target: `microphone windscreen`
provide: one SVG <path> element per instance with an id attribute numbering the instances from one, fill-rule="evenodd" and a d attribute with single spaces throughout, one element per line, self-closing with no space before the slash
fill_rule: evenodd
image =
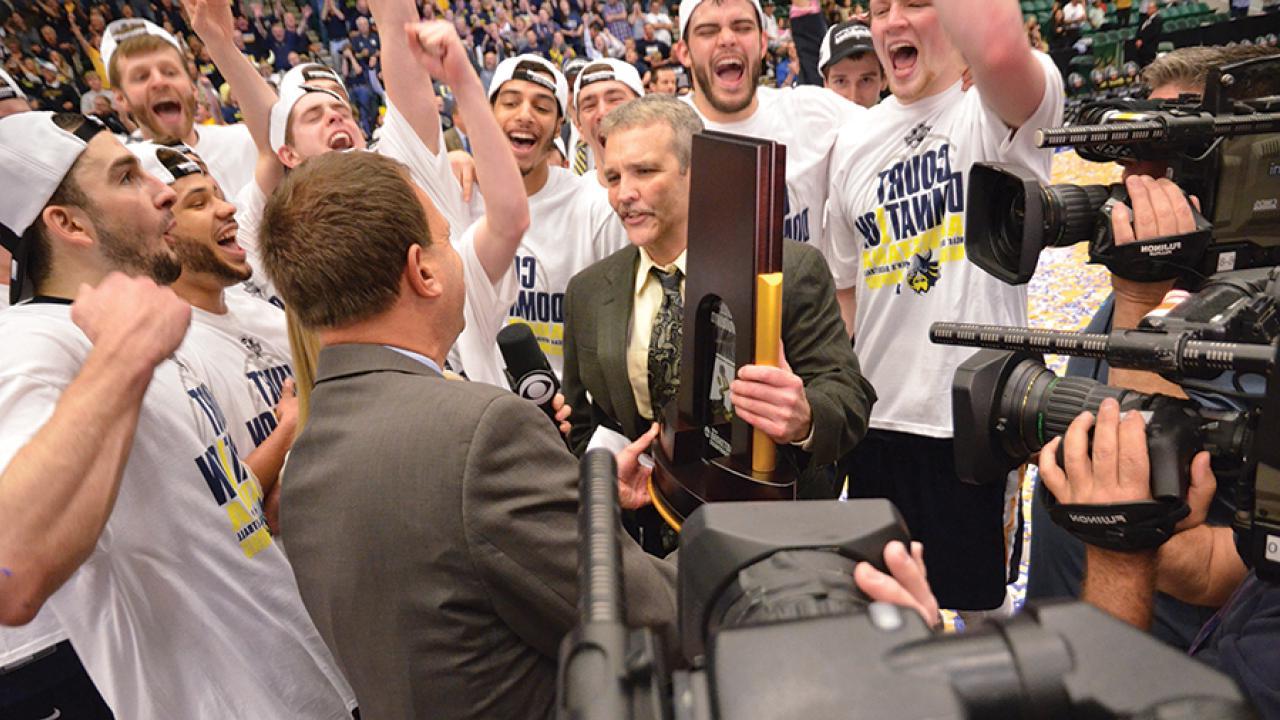
<path id="1" fill-rule="evenodd" d="M 497 335 L 497 341 L 505 363 L 512 390 L 543 408 L 550 415 L 555 414 L 551 407 L 552 399 L 561 386 L 530 327 L 524 323 L 513 323 L 503 328 Z"/>

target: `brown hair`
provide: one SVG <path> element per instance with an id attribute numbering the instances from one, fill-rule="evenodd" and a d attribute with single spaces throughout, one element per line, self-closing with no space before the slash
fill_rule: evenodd
<path id="1" fill-rule="evenodd" d="M 1253 46 L 1194 46 L 1177 49 L 1161 56 L 1141 71 L 1141 80 L 1152 89 L 1169 84 L 1176 84 L 1189 88 L 1194 88 L 1202 94 L 1210 70 L 1223 65 L 1276 54 L 1276 49 Z"/>
<path id="2" fill-rule="evenodd" d="M 345 326 L 383 312 L 395 302 L 410 245 L 431 243 L 425 212 L 402 164 L 372 152 L 331 152 L 310 159 L 286 176 L 265 207 L 261 229 L 264 266 L 286 303 L 304 326 L 314 329 Z"/>
<path id="3" fill-rule="evenodd" d="M 704 130 L 704 125 L 690 104 L 666 95 L 650 94 L 618 106 L 603 119 L 598 133 L 602 144 L 607 148 L 609 137 L 618 131 L 664 124 L 672 130 L 672 152 L 677 158 L 682 173 L 688 170 L 691 160 L 692 135 Z"/>
<path id="4" fill-rule="evenodd" d="M 166 50 L 176 53 L 179 59 L 179 64 L 190 79 L 186 64 L 186 56 L 167 40 L 155 35 L 145 34 L 127 38 L 120 42 L 111 57 L 108 69 L 108 77 L 112 87 L 120 87 L 121 79 L 119 69 L 119 63 L 120 59 Z"/>

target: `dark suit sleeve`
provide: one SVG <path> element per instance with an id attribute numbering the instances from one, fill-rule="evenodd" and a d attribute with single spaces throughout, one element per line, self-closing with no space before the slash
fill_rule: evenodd
<path id="1" fill-rule="evenodd" d="M 577 338 L 580 333 L 589 332 L 588 313 L 575 313 L 575 304 L 585 298 L 580 275 L 575 275 L 567 286 L 564 303 L 565 322 L 564 341 L 564 365 L 562 381 L 562 391 L 567 405 L 571 408 L 569 445 L 575 455 L 582 456 L 596 427 L 594 416 L 580 372 L 577 348 Z"/>
<path id="2" fill-rule="evenodd" d="M 784 282 L 783 339 L 785 355 L 791 368 L 803 381 L 812 416 L 813 438 L 808 453 L 811 466 L 832 463 L 851 450 L 866 434 L 870 411 L 876 397 L 874 390 L 862 374 L 839 313 L 832 276 L 820 253 L 811 247 L 795 243 L 787 243 L 795 258 Z"/>
<path id="3" fill-rule="evenodd" d="M 531 404 L 511 394 L 496 397 L 483 412 L 469 449 L 464 482 L 463 519 L 472 560 L 498 615 L 523 640 L 548 658 L 556 658 L 561 637 L 577 623 L 577 465 L 551 423 Z M 646 554 L 619 527 L 628 623 L 633 626 L 663 626 L 668 648 L 677 647 L 674 632 L 676 621 L 675 566 Z"/>

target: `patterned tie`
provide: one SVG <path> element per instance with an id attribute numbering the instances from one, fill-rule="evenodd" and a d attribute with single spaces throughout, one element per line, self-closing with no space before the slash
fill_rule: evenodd
<path id="1" fill-rule="evenodd" d="M 585 174 L 587 170 L 587 152 L 588 146 L 583 140 L 578 140 L 575 145 L 573 168 L 574 174 L 580 176 Z"/>
<path id="2" fill-rule="evenodd" d="M 675 395 L 679 385 L 679 374 L 683 313 L 683 303 L 680 284 L 683 274 L 678 268 L 668 272 L 653 266 L 650 271 L 662 286 L 663 300 L 654 321 L 648 355 L 649 386 L 653 418 L 658 418 L 663 407 Z"/>

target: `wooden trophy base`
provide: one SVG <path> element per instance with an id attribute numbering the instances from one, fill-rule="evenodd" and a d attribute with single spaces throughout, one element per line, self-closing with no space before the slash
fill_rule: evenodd
<path id="1" fill-rule="evenodd" d="M 698 460 L 676 466 L 666 457 L 659 445 L 655 444 L 653 455 L 655 464 L 649 483 L 649 492 L 656 510 L 671 527 L 678 531 L 685 519 L 704 503 L 711 502 L 767 500 L 794 500 L 796 496 L 796 475 L 788 468 L 779 467 L 769 472 L 751 471 L 749 459 L 744 463 L 736 456 L 727 456 L 711 460 Z"/>

